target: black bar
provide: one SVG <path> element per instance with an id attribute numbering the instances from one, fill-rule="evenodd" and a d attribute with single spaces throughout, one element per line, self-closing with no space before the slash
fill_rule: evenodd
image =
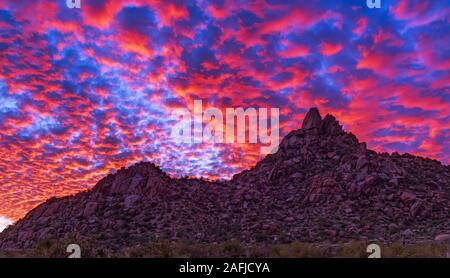
<path id="1" fill-rule="evenodd" d="M 380 275 L 400 275 L 404 277 L 408 275 L 418 275 L 424 277 L 434 277 L 438 274 L 443 277 L 450 277 L 450 259 L 445 259 L 0 259 L 0 277 L 9 277 L 3 274 L 9 273 L 16 275 L 20 274 L 35 277 L 42 275 L 61 277 L 92 277 L 92 275 L 122 277 L 127 278 L 139 275 L 143 277 L 163 277 L 154 275 L 180 276 L 205 277 L 229 277 L 238 276 L 245 277 L 249 276 L 256 277 L 262 276 L 291 277 L 312 277 L 312 275 L 329 275 L 329 277 L 340 277 L 338 275 L 385 278 Z M 180 272 L 183 266 L 194 266 L 195 272 Z M 213 266 L 209 276 L 204 265 Z"/>

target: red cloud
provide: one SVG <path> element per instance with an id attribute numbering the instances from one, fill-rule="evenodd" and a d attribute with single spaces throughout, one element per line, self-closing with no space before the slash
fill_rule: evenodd
<path id="1" fill-rule="evenodd" d="M 340 44 L 336 44 L 324 42 L 323 42 L 319 45 L 319 49 L 320 53 L 326 56 L 330 56 L 334 55 L 338 53 L 342 50 L 342 45 Z"/>

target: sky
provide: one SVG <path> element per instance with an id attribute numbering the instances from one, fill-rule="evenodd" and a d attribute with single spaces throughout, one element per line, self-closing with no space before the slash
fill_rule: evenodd
<path id="1" fill-rule="evenodd" d="M 5 218 L 1 216 L 0 217 L 0 232 L 4 230 L 6 227 L 12 223 L 11 220 Z"/>
<path id="2" fill-rule="evenodd" d="M 169 136 L 174 122 L 170 113 L 179 107 L 191 109 L 194 99 L 202 99 L 204 107 L 260 107 L 280 109 L 280 137 L 301 126 L 301 121 L 310 107 L 318 107 L 323 115 L 331 113 L 350 131 L 376 151 L 408 153 L 437 159 L 446 164 L 450 162 L 450 46 L 449 1 L 439 0 L 382 0 L 380 9 L 368 9 L 365 0 L 308 1 L 264 0 L 249 1 L 229 0 L 217 1 L 81 0 L 81 9 L 68 9 L 65 0 L 35 0 L 13 1 L 0 0 L 0 215 L 15 221 L 40 203 L 53 196 L 64 196 L 91 188 L 102 177 L 118 168 L 143 160 L 155 162 L 172 176 L 200 176 L 211 179 L 226 178 L 255 164 L 261 157 L 258 146 L 250 144 L 190 144 L 173 142 Z"/>

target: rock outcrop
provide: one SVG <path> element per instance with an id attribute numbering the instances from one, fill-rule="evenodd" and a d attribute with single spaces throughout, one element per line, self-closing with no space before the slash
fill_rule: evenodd
<path id="1" fill-rule="evenodd" d="M 229 181 L 210 182 L 197 179 L 175 179 L 168 176 L 154 164 L 143 162 L 103 178 L 92 190 L 59 199 L 52 198 L 31 211 L 21 220 L 0 234 L 0 248 L 5 249 L 31 248 L 45 238 L 67 239 L 72 238 L 95 238 L 98 245 L 105 248 L 116 249 L 156 239 L 183 240 L 190 242 L 219 242 L 231 239 L 237 239 L 246 242 L 265 242 L 282 243 L 297 240 L 304 242 L 345 242 L 365 239 L 380 242 L 392 242 L 400 240 L 412 242 L 429 241 L 442 234 L 448 234 L 450 219 L 450 168 L 437 161 L 407 154 L 376 153 L 370 150 L 351 133 L 345 132 L 333 116 L 327 115 L 322 119 L 318 110 L 314 108 L 306 116 L 301 129 L 293 131 L 284 138 L 277 153 L 269 155 L 250 169 L 237 174 Z"/>
<path id="2" fill-rule="evenodd" d="M 321 124 L 322 118 L 317 108 L 312 108 L 306 115 L 302 125 L 302 129 L 306 130 L 314 128 L 318 128 Z"/>

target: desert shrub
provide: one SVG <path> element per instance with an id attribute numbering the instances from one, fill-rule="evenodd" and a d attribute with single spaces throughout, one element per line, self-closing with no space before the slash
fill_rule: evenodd
<path id="1" fill-rule="evenodd" d="M 305 243 L 301 243 L 297 241 L 295 241 L 289 244 L 278 245 L 272 246 L 272 251 L 269 257 L 284 258 L 317 258 L 328 257 L 329 254 L 326 248 L 321 247 L 317 245 Z"/>
<path id="2" fill-rule="evenodd" d="M 408 245 L 404 245 L 398 242 L 388 246 L 382 247 L 382 256 L 388 258 L 446 258 L 447 247 L 445 244 L 431 243 L 421 243 Z"/>
<path id="3" fill-rule="evenodd" d="M 363 241 L 353 241 L 355 242 L 346 243 L 341 245 L 336 248 L 338 249 L 334 252 L 336 255 L 336 257 L 345 258 L 367 258 L 369 254 L 366 251 L 369 244 L 369 242 Z"/>
<path id="4" fill-rule="evenodd" d="M 237 240 L 231 240 L 222 244 L 222 249 L 226 257 L 230 257 L 234 258 L 241 257 L 245 256 L 245 249 L 243 245 Z"/>
<path id="5" fill-rule="evenodd" d="M 101 242 L 95 237 L 90 238 L 58 240 L 45 239 L 29 250 L 0 252 L 0 258 L 15 257 L 65 258 L 70 255 L 65 251 L 69 244 L 74 243 L 80 245 L 83 258 L 99 258 L 115 257 L 138 258 L 234 258 L 242 257 L 249 258 L 326 258 L 330 257 L 345 258 L 366 258 L 370 255 L 366 251 L 368 241 L 356 241 L 348 243 L 334 244 L 324 243 L 320 244 L 310 243 L 303 243 L 296 241 L 286 244 L 254 243 L 243 243 L 238 240 L 231 240 L 221 243 L 208 244 L 204 243 L 173 242 L 163 239 L 150 242 L 146 244 L 138 244 L 128 247 L 112 249 L 101 248 Z M 381 245 L 381 258 L 445 258 L 447 249 L 446 244 L 428 243 L 404 244 L 400 242 L 387 245 Z"/>

